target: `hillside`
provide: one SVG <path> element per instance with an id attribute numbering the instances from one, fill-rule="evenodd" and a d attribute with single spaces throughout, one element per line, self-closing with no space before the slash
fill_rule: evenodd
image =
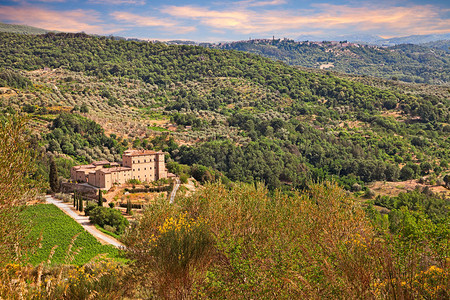
<path id="1" fill-rule="evenodd" d="M 53 31 L 25 25 L 9 24 L 0 22 L 0 32 L 10 33 L 29 34 L 37 35 L 38 34 L 45 34 Z"/>
<path id="2" fill-rule="evenodd" d="M 436 181 L 448 167 L 450 121 L 448 91 L 433 93 L 431 88 L 410 90 L 371 86 L 324 72 L 320 73 L 297 69 L 258 56 L 236 51 L 224 51 L 191 46 L 180 46 L 130 41 L 118 41 L 79 34 L 50 34 L 39 36 L 3 34 L 0 45 L 0 66 L 22 70 L 2 72 L 3 85 L 16 86 L 15 90 L 5 90 L 2 95 L 4 108 L 26 111 L 36 116 L 35 127 L 41 129 L 42 144 L 46 150 L 65 154 L 81 162 L 99 158 L 119 159 L 121 150 L 128 145 L 165 149 L 174 161 L 191 166 L 197 164 L 212 168 L 233 181 L 264 181 L 270 188 L 283 187 L 303 188 L 311 181 L 337 178 L 348 189 L 356 183 L 360 185 L 377 180 L 405 180 L 425 175 L 433 175 Z M 111 138 L 102 137 L 86 142 L 86 137 L 75 135 L 77 128 L 61 127 L 62 133 L 53 120 L 63 111 L 78 113 L 99 123 Z M 15 49 L 7 47 L 14 41 Z"/>
<path id="3" fill-rule="evenodd" d="M 312 42 L 295 42 L 291 40 L 276 40 L 255 40 L 226 43 L 210 46 L 214 48 L 243 51 L 257 54 L 292 65 L 314 68 L 329 68 L 340 72 L 373 76 L 410 82 L 450 85 L 450 57 L 448 53 L 442 50 L 418 45 L 399 45 L 386 48 L 348 43 Z"/>
<path id="4" fill-rule="evenodd" d="M 436 41 L 424 43 L 423 42 L 422 46 L 439 49 L 448 52 L 450 52 L 450 40 L 438 40 L 440 41 Z"/>
<path id="5" fill-rule="evenodd" d="M 450 92 L 446 86 L 407 83 L 293 66 L 249 53 L 192 46 L 130 41 L 76 34 L 28 35 L 1 33 L 0 41 L 0 190 L 0 298 L 86 299 L 100 297 L 104 299 L 271 299 L 448 299 L 450 268 L 448 189 L 450 182 Z M 171 204 L 166 197 L 132 192 L 150 183 L 130 182 L 120 193 L 114 186 L 105 197 L 116 202 L 138 200 L 146 205 L 127 212 L 131 225 L 121 236 L 127 261 L 98 256 L 86 263 L 93 255 L 108 252 L 115 258 L 117 252 L 80 235 L 71 249 L 68 243 L 80 229 L 55 207 L 47 205 L 20 207 L 36 191 L 46 191 L 49 172 L 68 178 L 71 165 L 98 160 L 119 160 L 124 150 L 130 148 L 166 151 L 166 167 L 183 181 L 189 180 L 195 188 L 187 190 L 182 186 Z M 30 260 L 35 266 L 25 264 L 20 252 L 33 246 L 27 236 L 38 237 L 42 228 L 42 246 Z M 50 263 L 66 262 L 64 251 L 81 253 L 71 262 L 80 266 Z M 22 224 L 34 219 L 35 228 L 30 232 Z M 381 193 L 379 188 L 395 187 L 396 193 Z"/>

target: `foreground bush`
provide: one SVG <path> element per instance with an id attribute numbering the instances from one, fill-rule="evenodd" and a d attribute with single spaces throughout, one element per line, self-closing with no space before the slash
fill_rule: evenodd
<path id="1" fill-rule="evenodd" d="M 49 267 L 42 264 L 37 267 L 25 267 L 18 264 L 8 264 L 0 269 L 0 299 L 121 299 L 128 294 L 133 286 L 127 281 L 126 272 L 126 266 L 111 260 L 100 257 L 80 267 L 61 265 L 54 267 Z"/>
<path id="2" fill-rule="evenodd" d="M 433 298 L 448 298 L 449 282 L 448 248 L 443 247 L 448 241 L 448 230 L 433 231 L 434 236 L 422 235 L 419 243 L 409 243 L 381 228 L 374 227 L 359 204 L 349 197 L 347 193 L 333 184 L 315 185 L 305 192 L 288 195 L 276 192 L 271 195 L 263 185 L 236 184 L 230 190 L 221 184 L 208 185 L 189 197 L 179 199 L 175 205 L 170 205 L 164 200 L 157 201 L 146 208 L 141 218 L 125 238 L 130 258 L 134 259 L 133 270 L 141 284 L 163 297 L 202 297 L 228 299 L 245 298 L 274 298 L 297 299 L 326 298 L 334 299 Z M 185 264 L 183 254 L 185 250 L 198 252 Z M 196 228 L 197 236 L 195 240 L 188 243 L 192 237 L 187 232 L 187 228 Z M 432 239 L 440 240 L 437 244 Z"/>

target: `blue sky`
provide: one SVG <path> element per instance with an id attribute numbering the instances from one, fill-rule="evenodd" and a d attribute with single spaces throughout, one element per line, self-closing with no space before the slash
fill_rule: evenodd
<path id="1" fill-rule="evenodd" d="M 450 1 L 440 1 L 436 0 L 424 1 L 397 0 L 361 1 L 261 0 L 211 1 L 193 0 L 189 1 L 173 0 L 49 0 L 7 0 L 0 2 L 0 21 L 13 24 L 24 24 L 52 30 L 93 33 L 107 35 L 112 34 L 127 37 L 135 37 L 145 39 L 184 39 L 200 41 L 215 41 L 238 40 L 252 38 L 283 37 L 295 38 L 301 35 L 315 35 L 374 34 L 384 37 L 404 36 L 418 34 L 450 33 Z"/>

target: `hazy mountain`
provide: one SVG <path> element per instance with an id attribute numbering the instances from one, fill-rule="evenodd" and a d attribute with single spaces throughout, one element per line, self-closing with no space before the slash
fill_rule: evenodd
<path id="1" fill-rule="evenodd" d="M 381 37 L 377 35 L 363 34 L 348 34 L 344 35 L 301 35 L 295 39 L 298 41 L 345 41 L 345 40 L 350 42 L 359 43 L 374 43 L 374 44 L 378 41 L 383 39 Z"/>
<path id="2" fill-rule="evenodd" d="M 334 35 L 322 35 L 324 36 L 316 35 L 302 35 L 296 38 L 297 41 L 307 41 L 305 40 L 314 41 L 342 41 L 347 40 L 348 42 L 368 44 L 381 45 L 392 46 L 400 44 L 419 44 L 437 41 L 442 40 L 450 40 L 450 33 L 445 34 L 419 35 L 413 35 L 401 37 L 396 37 L 385 39 L 377 35 L 363 34 Z"/>
<path id="3" fill-rule="evenodd" d="M 450 32 L 445 34 L 421 35 L 414 35 L 402 37 L 398 37 L 387 39 L 380 40 L 378 43 L 381 43 L 385 45 L 412 44 L 419 44 L 433 42 L 441 40 L 450 40 Z"/>

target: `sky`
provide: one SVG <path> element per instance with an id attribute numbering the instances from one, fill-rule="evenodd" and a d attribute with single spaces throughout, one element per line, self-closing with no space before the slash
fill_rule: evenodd
<path id="1" fill-rule="evenodd" d="M 376 35 L 386 38 L 419 34 L 437 34 L 450 32 L 450 0 L 431 0 L 427 1 L 407 0 L 350 1 L 276 0 L 259 0 L 213 1 L 195 0 L 186 1 L 178 0 L 27 0 L 1 0 L 0 5 L 0 22 L 33 26 L 46 29 L 68 32 L 85 32 L 90 34 L 113 35 L 133 38 L 166 40 L 177 39 L 212 42 L 238 40 L 245 40 L 251 38 L 296 38 L 302 35 L 325 36 L 357 34 L 367 34 Z"/>

